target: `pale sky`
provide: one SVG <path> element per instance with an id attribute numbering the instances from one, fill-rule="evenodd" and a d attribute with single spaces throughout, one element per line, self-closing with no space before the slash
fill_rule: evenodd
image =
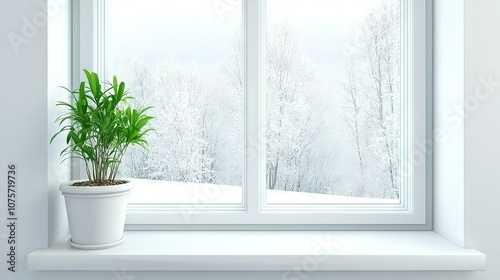
<path id="1" fill-rule="evenodd" d="M 383 0 L 268 0 L 266 5 L 267 13 L 267 24 L 271 25 L 285 21 L 292 24 L 297 30 L 301 37 L 300 42 L 302 47 L 312 59 L 315 63 L 318 70 L 318 74 L 322 77 L 324 82 L 330 85 L 337 81 L 335 77 L 340 74 L 343 69 L 343 54 L 342 47 L 346 44 L 353 44 L 357 30 L 363 22 L 365 17 L 373 10 L 382 6 Z"/>
<path id="2" fill-rule="evenodd" d="M 125 69 L 134 56 L 142 56 L 151 62 L 173 54 L 185 61 L 192 62 L 200 66 L 200 71 L 208 77 L 216 74 L 218 63 L 222 60 L 227 49 L 232 34 L 240 25 L 242 18 L 241 0 L 107 0 L 106 10 L 113 12 L 106 16 L 107 38 L 110 43 L 106 45 L 110 65 L 109 71 L 119 75 L 121 69 Z M 267 0 L 267 26 L 285 21 L 293 25 L 301 35 L 300 44 L 317 65 L 321 76 L 330 77 L 338 72 L 342 65 L 342 45 L 353 42 L 357 27 L 360 26 L 365 16 L 373 9 L 381 6 L 383 0 Z"/>

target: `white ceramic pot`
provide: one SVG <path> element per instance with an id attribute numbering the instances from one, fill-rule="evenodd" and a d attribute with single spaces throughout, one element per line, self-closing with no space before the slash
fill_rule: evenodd
<path id="1" fill-rule="evenodd" d="M 60 190 L 65 198 L 71 236 L 69 242 L 73 247 L 81 249 L 102 249 L 115 246 L 123 242 L 125 238 L 124 233 L 124 226 L 129 193 L 133 186 L 132 182 L 128 181 L 124 184 L 112 186 L 86 187 L 79 187 L 71 186 L 75 181 L 60 184 Z"/>

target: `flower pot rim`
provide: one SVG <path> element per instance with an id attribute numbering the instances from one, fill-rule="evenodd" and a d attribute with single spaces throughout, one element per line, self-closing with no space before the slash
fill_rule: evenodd
<path id="1" fill-rule="evenodd" d="M 110 193 L 114 193 L 127 192 L 133 188 L 133 184 L 130 180 L 124 179 L 116 179 L 126 181 L 126 183 L 117 185 L 107 186 L 72 186 L 73 183 L 78 182 L 83 182 L 89 180 L 76 180 L 65 182 L 60 185 L 59 189 L 64 195 L 65 193 L 72 194 L 83 194 L 87 193 L 92 194 L 100 193 L 98 194 Z"/>

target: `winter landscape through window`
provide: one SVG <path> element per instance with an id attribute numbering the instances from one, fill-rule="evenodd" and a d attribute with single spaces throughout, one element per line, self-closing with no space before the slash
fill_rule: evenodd
<path id="1" fill-rule="evenodd" d="M 401 122 L 403 110 L 401 96 L 406 93 L 401 89 L 401 29 L 400 0 L 266 0 L 264 68 L 265 84 L 265 146 L 265 181 L 261 187 L 266 188 L 265 199 L 268 204 L 399 203 L 401 192 L 401 133 L 404 128 Z M 243 14 L 241 1 L 229 1 L 224 10 L 217 9 L 212 0 L 145 0 L 139 5 L 133 0 L 105 0 L 105 75 L 115 74 L 126 81 L 136 97 L 135 102 L 154 106 L 151 113 L 156 119 L 151 123 L 157 131 L 149 136 L 150 153 L 131 149 L 125 158 L 120 171 L 121 176 L 146 180 L 154 193 L 147 197 L 132 199 L 131 203 L 200 203 L 241 204 L 244 199 L 245 141 L 245 58 Z M 193 201 L 192 196 L 208 185 L 218 188 L 216 198 Z"/>

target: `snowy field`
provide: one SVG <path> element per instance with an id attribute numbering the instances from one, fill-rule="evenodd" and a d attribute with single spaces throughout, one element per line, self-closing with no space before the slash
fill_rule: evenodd
<path id="1" fill-rule="evenodd" d="M 145 179 L 132 179 L 134 186 L 129 199 L 129 203 L 133 204 L 146 203 L 171 203 L 194 204 L 206 204 L 210 203 L 219 204 L 238 204 L 242 202 L 242 188 L 237 186 L 218 185 L 208 184 L 147 180 Z M 353 197 L 308 193 L 274 190 L 266 190 L 267 202 L 271 204 L 288 203 L 305 203 L 309 204 L 326 203 L 330 204 L 341 203 L 359 203 L 382 204 L 398 204 L 400 200 L 394 199 L 384 199 Z"/>

